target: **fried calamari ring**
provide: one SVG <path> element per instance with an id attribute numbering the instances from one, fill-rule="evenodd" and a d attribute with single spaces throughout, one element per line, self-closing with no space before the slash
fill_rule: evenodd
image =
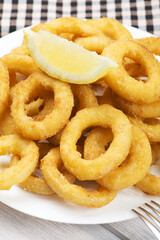
<path id="1" fill-rule="evenodd" d="M 62 159 L 67 170 L 73 174 L 80 180 L 94 180 L 102 177 L 108 173 L 112 169 L 116 167 L 122 163 L 128 154 L 131 142 L 131 126 L 126 116 L 120 111 L 114 108 L 109 105 L 101 105 L 97 107 L 86 108 L 79 111 L 76 115 L 67 125 L 63 132 L 60 143 L 60 150 Z M 76 143 L 81 135 L 82 131 L 91 126 L 111 127 L 114 135 L 114 138 L 107 151 L 101 156 L 93 160 L 86 160 L 82 158 L 76 149 Z"/>
<path id="2" fill-rule="evenodd" d="M 41 23 L 37 25 L 32 28 L 32 31 L 37 32 L 39 32 L 41 30 L 50 31 L 46 26 L 47 23 L 45 22 L 43 23 Z M 72 41 L 75 35 L 75 34 L 68 32 L 61 32 L 63 33 L 59 33 L 59 36 L 66 39 L 70 41 Z M 56 24 L 55 27 L 58 27 Z"/>
<path id="3" fill-rule="evenodd" d="M 33 174 L 28 177 L 25 181 L 19 184 L 20 187 L 25 190 L 28 191 L 39 194 L 46 195 L 52 195 L 54 192 L 48 185 L 44 179 L 40 177 L 33 173 Z M 48 152 L 53 146 L 51 144 L 45 143 L 38 143 L 35 145 L 38 145 L 39 149 L 39 159 L 42 159 Z M 11 166 L 15 166 L 18 162 L 20 160 L 18 156 L 14 156 L 11 158 L 10 165 Z"/>
<path id="4" fill-rule="evenodd" d="M 133 126 L 132 129 L 132 142 L 130 152 L 128 156 L 122 165 L 112 170 L 105 176 L 101 179 L 97 179 L 98 183 L 107 188 L 116 191 L 133 185 L 145 177 L 150 167 L 152 158 L 151 155 L 151 148 L 148 140 L 145 134 L 137 127 Z M 86 139 L 84 147 L 84 157 L 91 160 L 97 157 L 101 154 L 105 152 L 105 147 L 112 141 L 113 135 L 110 129 L 96 128 L 92 130 Z"/>
<path id="5" fill-rule="evenodd" d="M 125 41 L 125 43 L 121 41 L 113 42 L 109 47 L 104 49 L 102 55 L 110 58 L 115 61 L 119 66 L 113 70 L 109 71 L 106 77 L 104 78 L 107 83 L 113 90 L 115 92 L 122 97 L 130 101 L 138 103 L 149 103 L 154 102 L 159 100 L 160 96 L 159 80 L 160 76 L 160 64 L 149 50 L 141 45 L 133 41 Z M 129 76 L 124 67 L 123 62 L 124 57 L 130 58 L 138 62 L 144 66 L 148 77 L 148 81 L 144 83 L 143 81 L 139 81 Z"/>
<path id="6" fill-rule="evenodd" d="M 46 180 L 49 185 L 58 195 L 66 200 L 81 206 L 92 207 L 101 207 L 107 204 L 113 200 L 116 196 L 116 192 L 114 191 L 107 191 L 109 190 L 102 188 L 104 187 L 99 187 L 97 191 L 90 191 L 83 188 L 74 184 L 70 184 L 67 179 L 63 177 L 63 176 L 58 170 L 57 165 L 61 160 L 59 149 L 60 148 L 55 148 L 50 151 L 42 160 L 41 165 L 42 172 Z"/>
<path id="7" fill-rule="evenodd" d="M 77 97 L 78 99 L 78 110 L 85 108 L 91 107 L 98 106 L 97 100 L 95 95 L 93 91 L 90 86 L 86 85 L 78 85 L 72 84 L 71 87 L 74 97 Z"/>
<path id="8" fill-rule="evenodd" d="M 16 48 L 15 48 L 12 50 L 11 51 L 8 55 L 13 55 L 11 54 L 20 55 L 29 55 L 29 51 L 25 44 L 22 44 L 22 45 Z"/>
<path id="9" fill-rule="evenodd" d="M 160 178 L 157 176 L 153 175 L 149 173 L 145 176 L 145 178 L 141 180 L 141 181 L 136 184 L 136 186 L 142 190 L 144 192 L 151 195 L 155 195 L 160 196 Z M 159 161 L 160 153 L 160 148 L 159 144 L 155 143 L 153 143 L 152 146 L 152 164 L 154 164 L 158 159 Z"/>
<path id="10" fill-rule="evenodd" d="M 112 135 L 111 129 L 107 128 L 108 129 L 97 127 L 91 131 L 88 135 L 85 141 L 84 146 L 84 158 L 87 159 L 93 159 L 97 157 L 106 151 L 106 147 L 108 147 L 113 138 L 113 133 Z M 157 143 L 151 143 L 152 157 L 152 164 L 154 164 L 160 157 L 160 145 Z M 123 166 L 123 163 L 122 164 Z"/>
<path id="11" fill-rule="evenodd" d="M 31 57 L 26 55 L 20 54 L 18 55 L 14 53 L 10 53 L 2 57 L 2 61 L 4 62 L 7 67 L 9 71 L 10 79 L 10 86 L 11 88 L 18 83 L 21 79 L 20 80 L 17 76 L 17 74 L 18 72 L 20 76 L 21 74 L 20 78 L 24 77 L 25 76 L 23 75 L 28 76 L 34 72 L 39 70 L 38 68 L 33 61 Z"/>
<path id="12" fill-rule="evenodd" d="M 38 148 L 34 142 L 23 138 L 17 135 L 8 135 L 6 136 L 1 136 L 0 139 L 0 154 L 3 155 L 14 154 L 20 156 L 21 158 L 20 160 L 15 166 L 4 169 L 0 174 L 0 189 L 3 190 L 9 190 L 14 184 L 18 184 L 26 180 L 31 174 L 35 169 L 38 163 L 38 159 L 39 155 Z"/>
<path id="13" fill-rule="evenodd" d="M 73 117 L 76 113 L 78 108 L 78 110 L 85 108 L 96 106 L 98 106 L 97 100 L 95 95 L 94 94 L 93 90 L 87 85 L 78 85 L 72 84 L 71 87 L 72 93 L 73 91 L 74 101 L 74 105 L 71 116 Z M 58 146 L 60 142 L 61 136 L 63 132 L 63 129 L 54 136 L 48 139 L 48 141 L 52 143 L 54 146 Z M 75 100 L 78 100 L 78 103 L 76 104 L 77 101 Z"/>
<path id="14" fill-rule="evenodd" d="M 26 55 L 22 55 L 8 54 L 1 58 L 6 65 L 9 71 L 11 71 L 18 72 L 27 76 L 28 76 L 34 72 L 38 70 L 38 68 L 33 61 L 31 57 Z"/>
<path id="15" fill-rule="evenodd" d="M 134 41 L 139 42 L 137 43 L 141 44 L 149 49 L 153 54 L 160 55 L 160 46 L 159 48 L 160 42 L 160 38 L 152 37 L 148 37 L 146 38 L 138 39 L 134 39 Z M 146 73 L 144 67 L 137 63 L 132 61 L 129 61 L 129 59 L 125 59 L 125 68 L 130 76 L 134 77 L 145 76 L 146 76 Z"/>
<path id="16" fill-rule="evenodd" d="M 14 134 L 18 134 L 17 128 L 12 116 L 11 115 L 10 107 L 9 105 L 5 111 L 4 111 L 3 115 L 0 119 L 0 135 L 7 135 Z M 42 106 L 43 100 L 44 99 L 40 99 L 40 98 L 35 101 L 33 101 L 25 106 L 26 111 L 28 116 L 33 116 L 39 113 L 40 109 L 41 104 Z"/>
<path id="17" fill-rule="evenodd" d="M 10 113 L 10 107 L 7 107 L 7 108 L 4 113 L 2 117 L 0 119 L 0 135 L 7 135 L 16 134 L 18 133 L 16 127 L 16 125 Z"/>
<path id="18" fill-rule="evenodd" d="M 132 35 L 131 34 L 120 22 L 115 19 L 108 18 L 104 17 L 103 17 L 99 19 L 95 19 L 87 20 L 87 22 L 88 22 L 94 26 L 95 26 L 99 29 L 108 37 L 114 40 L 128 40 L 133 39 Z"/>
<path id="19" fill-rule="evenodd" d="M 80 37 L 97 36 L 104 36 L 101 30 L 87 23 L 87 21 L 73 17 L 62 17 L 64 18 L 60 18 L 52 20 L 42 25 L 40 30 L 48 31 L 54 34 L 59 35 L 62 33 L 71 33 L 75 35 L 76 38 L 76 36 Z"/>
<path id="20" fill-rule="evenodd" d="M 124 99 L 116 94 L 114 94 L 114 98 L 117 106 L 125 112 L 133 116 L 136 116 L 142 118 L 152 118 L 159 117 L 160 115 L 160 101 L 157 101 L 149 104 L 145 103 L 142 104 L 134 103 Z"/>
<path id="21" fill-rule="evenodd" d="M 4 112 L 7 107 L 9 99 L 9 75 L 8 71 L 6 67 L 0 59 L 0 116 L 1 116 L 3 112 Z"/>
<path id="22" fill-rule="evenodd" d="M 87 20 L 87 22 L 91 23 L 92 25 L 97 27 L 98 28 L 108 37 L 106 41 L 106 46 L 108 46 L 115 40 L 129 40 L 133 39 L 132 35 L 131 34 L 120 22 L 115 19 L 108 18 L 102 17 L 104 18 Z M 128 64 L 128 60 L 127 63 L 125 66 L 126 70 L 128 71 L 130 76 L 135 76 L 135 72 L 137 77 L 138 76 L 140 76 L 136 74 L 143 72 L 140 66 L 140 64 L 137 64 L 132 62 L 132 64 Z M 96 38 L 94 42 L 93 40 L 85 43 L 89 45 L 94 44 L 101 50 L 96 50 L 97 53 L 101 53 L 103 50 L 105 46 L 102 41 L 102 45 L 101 43 L 97 38 L 97 40 L 99 44 L 96 43 Z M 92 51 L 92 48 L 89 46 L 86 47 L 90 51 L 89 47 L 90 47 Z M 112 39 L 111 40 L 110 42 L 108 38 Z M 83 47 L 85 47 L 85 46 L 83 44 Z M 100 47 L 101 45 L 101 49 Z"/>
<path id="23" fill-rule="evenodd" d="M 20 187 L 24 190 L 38 194 L 45 195 L 51 195 L 55 194 L 54 190 L 51 188 L 49 186 L 44 179 L 37 176 L 33 174 L 34 175 L 29 176 L 25 181 L 19 184 Z M 75 177 L 66 170 L 62 172 L 63 176 L 66 177 L 66 178 L 70 183 L 74 183 L 75 179 Z"/>
<path id="24" fill-rule="evenodd" d="M 49 186 L 44 179 L 37 176 L 33 174 L 34 175 L 31 175 L 23 182 L 18 185 L 23 189 L 23 190 L 31 192 L 38 194 L 45 195 L 51 195 L 56 193 L 49 187 Z"/>
<path id="25" fill-rule="evenodd" d="M 135 39 L 135 41 L 143 45 L 149 49 L 152 53 L 156 55 L 160 55 L 160 37 L 145 37 L 147 38 Z"/>
<path id="26" fill-rule="evenodd" d="M 129 117 L 129 118 L 133 124 L 139 127 L 147 136 L 150 142 L 160 142 L 160 123 L 158 119 L 154 119 L 157 121 L 152 124 L 146 122 L 144 122 L 148 120 L 142 121 L 142 119 L 131 117 Z"/>
<path id="27" fill-rule="evenodd" d="M 84 159 L 91 160 L 97 158 L 103 153 L 105 153 L 106 149 L 106 148 L 111 141 L 112 143 L 113 138 L 113 134 L 110 128 L 105 128 L 97 127 L 91 131 L 88 135 L 85 141 L 84 146 Z"/>
<path id="28" fill-rule="evenodd" d="M 135 184 L 144 178 L 148 172 L 149 169 L 151 164 L 152 159 L 151 150 L 150 144 L 146 136 L 138 127 L 134 126 L 132 128 L 132 141 L 129 155 L 128 156 L 124 163 L 120 166 L 119 167 L 112 170 L 105 176 L 101 179 L 97 179 L 98 183 L 107 188 L 113 190 L 117 191 L 131 186 Z"/>
<path id="29" fill-rule="evenodd" d="M 18 131 L 24 136 L 31 139 L 36 140 L 42 140 L 54 135 L 64 127 L 68 120 L 70 116 L 72 110 L 73 104 L 73 97 L 72 93 L 68 84 L 57 80 L 57 79 L 52 78 L 41 72 L 35 72 L 27 78 L 27 80 L 19 82 L 12 90 L 12 98 L 13 102 L 11 106 L 11 113 L 13 117 L 17 127 Z M 54 93 L 54 103 L 52 107 L 49 111 L 49 114 L 45 116 L 42 120 L 38 121 L 33 119 L 27 115 L 25 108 L 25 103 L 30 100 L 31 95 L 35 93 L 38 88 L 49 90 Z"/>
<path id="30" fill-rule="evenodd" d="M 38 194 L 45 195 L 51 195 L 56 193 L 49 187 L 44 178 L 39 177 L 39 174 L 33 173 L 33 174 L 28 177 L 25 181 L 19 184 L 20 187 L 24 190 Z M 40 153 L 39 162 L 53 147 L 54 146 L 50 144 L 45 142 L 38 142 L 37 144 L 39 148 L 39 155 Z M 68 181 L 72 183 L 75 181 L 75 177 L 66 170 L 61 167 L 63 175 L 67 178 Z M 19 160 L 20 159 L 16 156 L 13 156 L 10 162 L 10 166 L 16 165 Z M 59 165 L 58 167 L 60 167 Z"/>
<path id="31" fill-rule="evenodd" d="M 135 185 L 142 190 L 144 192 L 150 195 L 153 195 L 160 196 L 160 177 L 154 176 L 156 175 L 148 174 L 147 174 L 144 179 L 140 181 L 140 182 Z"/>
<path id="32" fill-rule="evenodd" d="M 101 30 L 96 27 L 95 26 L 90 24 L 86 21 L 72 17 L 64 17 L 58 19 L 52 20 L 44 24 L 39 26 L 40 27 L 33 28 L 33 31 L 38 31 L 42 30 L 44 31 L 48 31 L 52 33 L 68 39 L 73 41 L 81 45 L 88 50 L 92 51 L 96 51 L 100 54 L 104 48 L 105 47 L 112 41 L 104 35 Z"/>
<path id="33" fill-rule="evenodd" d="M 41 178 L 34 174 L 30 175 L 24 182 L 20 183 L 19 184 L 19 185 L 23 190 L 39 194 L 44 195 L 50 195 L 54 194 L 54 191 L 51 189 L 43 178 Z M 19 159 L 17 156 L 13 156 L 11 160 L 10 165 L 11 167 L 16 165 L 18 163 Z"/>
<path id="34" fill-rule="evenodd" d="M 108 47 L 112 42 L 113 41 L 108 38 L 104 36 L 90 36 L 92 37 L 89 37 L 85 38 L 87 37 L 82 38 L 82 37 L 76 39 L 75 42 L 76 43 L 78 44 L 84 48 L 90 51 L 94 51 L 98 53 L 99 54 L 101 54 L 105 47 Z"/>

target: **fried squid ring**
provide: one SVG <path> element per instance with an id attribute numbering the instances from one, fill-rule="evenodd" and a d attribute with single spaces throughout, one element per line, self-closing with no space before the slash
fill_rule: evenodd
<path id="1" fill-rule="evenodd" d="M 54 194 L 54 192 L 48 185 L 44 179 L 39 177 L 35 174 L 34 173 L 28 177 L 25 181 L 19 184 L 20 187 L 25 190 L 28 191 L 39 194 L 46 195 L 50 195 Z M 39 160 L 44 157 L 53 146 L 51 144 L 45 143 L 37 143 L 37 144 L 39 148 Z M 14 166 L 18 163 L 19 159 L 19 157 L 18 156 L 14 156 L 11 158 L 10 165 L 10 166 Z"/>
<path id="2" fill-rule="evenodd" d="M 23 189 L 23 190 L 31 192 L 38 194 L 45 195 L 51 195 L 56 193 L 49 187 L 49 186 L 44 179 L 37 176 L 33 174 L 34 175 L 31 175 L 23 182 L 18 185 Z"/>
<path id="3" fill-rule="evenodd" d="M 149 49 L 152 53 L 156 55 L 160 55 L 160 37 L 145 37 L 147 38 L 135 39 L 135 41 L 143 45 Z"/>
<path id="4" fill-rule="evenodd" d="M 33 174 L 34 175 L 29 176 L 25 181 L 19 184 L 19 185 L 23 190 L 31 192 L 38 194 L 45 195 L 51 195 L 55 194 L 55 191 L 51 188 L 49 186 L 44 179 L 37 176 Z M 69 181 L 67 182 L 73 183 L 75 179 L 75 177 L 66 170 L 61 174 Z"/>
<path id="5" fill-rule="evenodd" d="M 144 192 L 151 195 L 155 195 L 160 196 L 160 177 L 153 175 L 149 173 L 145 176 L 145 178 L 141 180 L 141 181 L 136 184 L 136 186 L 142 190 Z M 160 155 L 160 148 L 159 144 L 156 143 L 152 143 L 152 164 L 154 164 L 158 159 L 159 161 Z"/>
<path id="6" fill-rule="evenodd" d="M 102 31 L 95 27 L 88 24 L 88 22 L 81 19 L 78 19 L 74 17 L 62 17 L 64 18 L 60 18 L 52 20 L 48 22 L 41 26 L 40 30 L 48 31 L 54 34 L 59 35 L 63 33 L 69 33 L 74 34 L 74 37 L 78 36 L 79 37 L 98 36 L 104 36 L 102 32 Z"/>
<path id="7" fill-rule="evenodd" d="M 0 116 L 1 116 L 3 112 L 4 112 L 7 107 L 9 99 L 9 75 L 8 71 L 6 67 L 0 59 Z"/>
<path id="8" fill-rule="evenodd" d="M 8 54 L 9 55 L 5 55 L 2 59 L 3 61 L 6 65 L 9 71 L 11 71 L 18 72 L 27 76 L 28 76 L 34 72 L 38 70 L 38 68 L 33 61 L 31 57 L 26 55 L 22 55 Z"/>
<path id="9" fill-rule="evenodd" d="M 10 86 L 11 88 L 16 85 L 19 81 L 24 80 L 24 79 L 35 71 L 37 71 L 39 70 L 37 66 L 35 64 L 30 56 L 24 55 L 22 53 L 18 55 L 16 53 L 16 48 L 12 55 L 12 52 L 6 55 L 2 58 L 3 61 L 7 67 L 9 71 L 10 79 Z M 13 49 L 12 51 L 14 51 Z"/>
<path id="10" fill-rule="evenodd" d="M 41 178 L 34 174 L 30 175 L 24 182 L 20 183 L 19 184 L 19 185 L 23 190 L 31 192 L 38 194 L 45 195 L 50 195 L 54 194 L 54 191 L 51 189 L 43 178 Z M 13 156 L 11 160 L 10 165 L 11 167 L 16 165 L 18 163 L 19 159 L 17 156 Z"/>
<path id="11" fill-rule="evenodd" d="M 150 144 L 146 136 L 138 127 L 134 126 L 132 128 L 132 140 L 130 152 L 127 158 L 124 163 L 120 166 L 119 167 L 112 170 L 105 176 L 101 179 L 97 180 L 99 184 L 109 189 L 117 191 L 131 186 L 135 184 L 144 178 L 148 172 L 149 169 L 152 161 L 151 149 Z"/>
<path id="12" fill-rule="evenodd" d="M 128 154 L 131 142 L 131 126 L 126 116 L 120 111 L 116 109 L 109 105 L 101 105 L 97 107 L 86 108 L 79 111 L 76 115 L 67 125 L 62 134 L 60 144 L 60 150 L 62 159 L 67 170 L 73 174 L 80 180 L 94 180 L 102 177 L 108 173 L 112 169 L 116 167 L 122 163 Z M 91 126 L 111 127 L 114 135 L 114 138 L 107 151 L 101 156 L 93 160 L 86 160 L 82 158 L 79 153 L 76 149 L 76 143 L 80 137 L 83 130 Z"/>
<path id="13" fill-rule="evenodd" d="M 29 55 L 29 51 L 25 44 L 20 45 L 22 46 L 17 47 L 12 50 L 11 51 L 8 55 L 14 55 L 12 54 L 17 55 Z"/>
<path id="14" fill-rule="evenodd" d="M 160 196 L 160 177 L 154 176 L 156 175 L 148 174 L 147 174 L 144 179 L 137 183 L 136 186 L 142 190 L 144 192 L 148 194 L 153 195 Z"/>
<path id="15" fill-rule="evenodd" d="M 19 184 L 20 187 L 24 190 L 38 194 L 45 195 L 50 195 L 55 194 L 55 193 L 52 188 L 49 187 L 44 178 L 38 177 L 40 176 L 35 174 L 37 173 L 34 173 L 28 177 L 25 181 Z M 39 161 L 54 147 L 50 144 L 46 143 L 37 143 L 37 144 L 39 147 L 39 152 L 40 154 Z M 72 183 L 75 181 L 75 177 L 66 170 L 61 167 L 62 168 L 62 172 L 69 182 Z M 13 156 L 10 162 L 10 166 L 17 164 L 18 160 L 19 160 L 17 156 Z M 59 165 L 58 167 L 60 167 Z"/>
<path id="16" fill-rule="evenodd" d="M 133 38 L 131 34 L 120 22 L 115 19 L 108 18 L 104 17 L 103 17 L 99 19 L 94 19 L 88 20 L 86 21 L 92 24 L 92 25 L 97 27 L 99 29 L 108 37 L 114 40 L 128 40 L 133 39 Z"/>
<path id="17" fill-rule="evenodd" d="M 4 112 L 2 117 L 0 119 L 0 135 L 7 135 L 14 134 L 18 134 L 17 128 L 12 116 L 11 117 L 10 105 Z M 33 101 L 25 106 L 26 111 L 28 116 L 33 116 L 38 114 L 40 110 L 40 108 L 43 103 L 43 99 L 38 98 L 37 100 Z"/>
<path id="18" fill-rule="evenodd" d="M 113 134 L 110 128 L 105 128 L 97 127 L 91 131 L 88 135 L 85 141 L 84 146 L 84 159 L 91 160 L 97 158 L 103 153 L 105 153 L 106 149 L 106 145 L 107 147 L 109 143 L 112 142 L 113 138 Z"/>
<path id="19" fill-rule="evenodd" d="M 43 27 L 43 31 L 46 30 L 44 31 L 49 31 L 50 33 L 50 31 L 46 26 L 46 22 L 42 23 L 41 23 L 37 25 L 32 28 L 32 31 L 37 32 L 41 30 L 42 30 Z M 73 39 L 75 35 L 74 33 L 66 32 L 60 32 L 62 33 L 58 33 L 56 34 L 63 38 L 68 39 L 66 40 L 72 41 L 72 39 Z M 57 24 L 56 22 L 57 25 L 55 25 L 56 29 L 58 26 L 58 22 Z M 60 20 L 58 20 L 59 22 L 60 25 Z M 25 40 L 24 41 L 25 43 Z"/>
<path id="20" fill-rule="evenodd" d="M 145 37 L 147 38 L 135 39 L 133 40 L 136 41 L 136 42 L 141 44 L 150 50 L 153 54 L 160 55 L 160 46 L 159 48 L 160 42 L 160 38 L 158 37 Z M 134 62 L 134 63 L 126 61 L 125 64 L 125 68 L 129 74 L 129 75 L 133 77 L 146 76 L 146 74 L 144 68 L 145 67 L 143 67 L 139 64 Z"/>
<path id="21" fill-rule="evenodd" d="M 152 158 L 151 153 L 151 148 L 148 140 L 145 134 L 137 127 L 133 126 L 132 129 L 132 142 L 130 152 L 124 163 L 119 167 L 112 170 L 105 176 L 101 179 L 97 180 L 99 184 L 109 189 L 117 191 L 128 187 L 133 185 L 138 182 L 146 175 L 150 167 Z M 91 160 L 97 157 L 101 154 L 105 152 L 105 147 L 112 141 L 113 135 L 110 129 L 96 128 L 92 130 L 86 139 L 84 147 L 84 157 Z M 156 152 L 154 155 L 157 156 Z"/>
<path id="22" fill-rule="evenodd" d="M 90 51 L 94 51 L 98 53 L 99 54 L 101 54 L 105 47 L 108 47 L 112 42 L 112 40 L 104 36 L 90 36 L 92 37 L 89 37 L 85 38 L 87 37 L 82 38 L 82 37 L 76 39 L 75 42 L 76 43 L 83 47 L 84 48 Z"/>
<path id="23" fill-rule="evenodd" d="M 38 159 L 39 155 L 38 148 L 34 142 L 23 138 L 17 135 L 8 135 L 6 136 L 1 136 L 0 139 L 0 154 L 3 155 L 13 154 L 17 155 L 21 157 L 20 161 L 14 166 L 4 169 L 0 174 L 0 190 L 9 190 L 14 184 L 18 184 L 26 180 L 34 171 L 38 163 Z"/>
<path id="24" fill-rule="evenodd" d="M 113 90 L 115 92 L 122 97 L 132 102 L 141 103 L 149 103 L 154 102 L 159 100 L 160 96 L 159 80 L 160 78 L 160 64 L 154 56 L 148 49 L 137 43 L 133 41 L 128 41 L 122 42 L 118 41 L 113 43 L 107 48 L 104 49 L 102 55 L 110 58 L 116 62 L 119 66 L 113 70 L 110 71 L 104 79 L 107 83 Z M 124 57 L 130 58 L 138 62 L 144 66 L 148 77 L 148 82 L 139 81 L 129 76 L 125 69 L 123 65 L 123 61 Z"/>
<path id="25" fill-rule="evenodd" d="M 95 95 L 94 94 L 93 90 L 87 85 L 78 85 L 72 84 L 71 87 L 72 93 L 73 91 L 74 101 L 74 105 L 71 116 L 73 117 L 76 113 L 78 108 L 78 110 L 85 108 L 96 106 L 98 106 L 97 99 Z M 60 142 L 61 136 L 63 132 L 63 128 L 61 131 L 54 136 L 48 139 L 48 141 L 52 143 L 54 146 L 58 146 Z M 75 100 L 78 100 L 78 103 L 76 104 L 77 101 Z"/>
<path id="26" fill-rule="evenodd" d="M 113 135 L 111 129 L 107 128 L 108 129 L 97 127 L 91 131 L 88 135 L 85 141 L 84 146 L 84 158 L 86 159 L 90 159 L 90 160 L 95 158 L 106 151 L 106 147 L 108 147 L 113 138 Z M 152 159 L 152 164 L 154 164 L 160 157 L 160 145 L 157 143 L 151 143 Z M 123 166 L 123 163 L 122 164 Z"/>
<path id="27" fill-rule="evenodd" d="M 72 93 L 68 84 L 57 80 L 57 79 L 52 78 L 41 72 L 36 72 L 29 76 L 27 80 L 19 82 L 12 90 L 12 98 L 13 102 L 11 106 L 11 113 L 16 124 L 18 131 L 24 136 L 31 139 L 36 140 L 42 140 L 52 136 L 61 130 L 66 124 L 70 116 L 72 110 L 73 104 L 73 97 Z M 25 108 L 25 103 L 30 100 L 30 96 L 37 91 L 39 87 L 47 90 L 51 90 L 54 94 L 54 103 L 49 112 L 43 119 L 39 121 L 32 118 L 27 115 Z"/>
<path id="28" fill-rule="evenodd" d="M 64 17 L 62 18 L 56 19 L 48 22 L 37 27 L 32 29 L 34 31 L 38 31 L 42 30 L 44 31 L 48 31 L 55 34 L 67 39 L 71 41 L 71 40 L 81 45 L 88 50 L 92 51 L 96 51 L 100 54 L 104 48 L 104 47 L 108 46 L 109 43 L 111 43 L 111 40 L 104 35 L 102 31 L 93 25 L 90 24 L 86 21 L 72 17 Z"/>
<path id="29" fill-rule="evenodd" d="M 135 118 L 133 117 L 129 117 L 129 118 L 133 124 L 139 127 L 147 136 L 150 142 L 160 142 L 160 124 L 158 119 L 155 120 L 157 121 L 153 124 L 152 124 L 142 121 L 142 119 Z"/>
<path id="30" fill-rule="evenodd" d="M 160 101 L 157 101 L 149 104 L 145 103 L 141 104 L 131 102 L 124 99 L 116 94 L 114 94 L 114 98 L 117 106 L 125 112 L 133 116 L 136 116 L 142 118 L 155 118 L 160 116 Z"/>
<path id="31" fill-rule="evenodd" d="M 107 37 L 106 42 L 106 46 L 108 46 L 115 40 L 129 40 L 133 39 L 132 35 L 131 34 L 120 22 L 115 19 L 112 19 L 103 17 L 103 18 L 98 19 L 94 19 L 88 20 L 86 21 L 88 22 L 100 29 Z M 125 67 L 127 71 L 128 71 L 130 76 L 139 76 L 139 73 L 142 73 L 142 70 L 140 64 L 133 63 L 131 64 L 126 64 Z M 100 49 L 96 50 L 97 53 L 101 53 L 103 50 L 105 46 L 103 42 L 101 44 L 100 40 L 97 39 L 97 40 L 99 44 L 98 45 L 95 38 L 95 41 L 90 41 L 89 40 L 87 48 L 85 45 L 82 46 L 89 50 L 91 49 L 92 50 L 91 46 L 89 45 L 95 44 Z M 110 38 L 110 42 L 109 40 Z"/>
<path id="32" fill-rule="evenodd" d="M 98 106 L 97 100 L 95 95 L 93 91 L 90 86 L 86 85 L 78 85 L 72 84 L 71 87 L 73 94 L 75 98 L 78 98 L 78 110 L 85 108 L 91 107 Z"/>
<path id="33" fill-rule="evenodd" d="M 46 180 L 49 185 L 58 195 L 66 200 L 81 206 L 92 207 L 101 207 L 107 204 L 113 200 L 116 196 L 116 192 L 114 191 L 107 191 L 109 190 L 102 188 L 104 187 L 99 187 L 97 191 L 90 191 L 83 188 L 74 184 L 70 184 L 66 178 L 60 173 L 57 167 L 57 165 L 61 160 L 59 149 L 60 148 L 55 148 L 50 151 L 42 160 L 41 165 L 42 172 Z"/>
<path id="34" fill-rule="evenodd" d="M 0 135 L 5 135 L 18 134 L 16 127 L 16 125 L 10 113 L 10 107 L 7 107 L 7 108 L 4 113 L 3 115 L 4 116 L 0 118 Z"/>

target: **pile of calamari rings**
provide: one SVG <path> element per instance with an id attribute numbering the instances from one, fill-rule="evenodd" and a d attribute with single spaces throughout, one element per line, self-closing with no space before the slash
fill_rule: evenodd
<path id="1" fill-rule="evenodd" d="M 86 21 L 70 17 L 65 17 L 37 25 L 31 29 L 36 32 L 41 30 L 50 32 L 82 46 L 90 51 L 95 51 L 99 54 L 114 60 L 119 66 L 105 76 L 92 84 L 77 85 L 64 82 L 49 76 L 37 67 L 30 55 L 24 39 L 21 45 L 0 59 L 0 155 L 12 155 L 9 166 L 0 172 L 0 190 L 8 190 L 15 184 L 25 190 L 38 194 L 49 195 L 56 194 L 65 200 L 81 206 L 90 207 L 101 207 L 110 203 L 120 190 L 132 186 L 137 187 L 148 194 L 160 196 L 160 178 L 149 173 L 150 168 L 160 157 L 160 106 L 160 64 L 154 55 L 160 55 L 160 37 L 151 37 L 140 39 L 134 39 L 128 30 L 117 20 L 106 18 L 87 20 Z M 95 183 L 93 189 L 89 189 L 87 185 L 90 181 Z M 85 188 L 83 181 L 87 182 Z"/>

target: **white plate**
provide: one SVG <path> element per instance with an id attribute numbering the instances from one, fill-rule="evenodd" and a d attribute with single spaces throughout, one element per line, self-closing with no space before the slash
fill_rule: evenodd
<path id="1" fill-rule="evenodd" d="M 160 197 L 155 197 L 149 196 L 145 194 L 133 187 L 120 191 L 115 199 L 108 205 L 101 208 L 95 209 L 90 209 L 85 207 L 81 207 L 65 201 L 57 196 L 44 196 L 38 195 L 23 191 L 18 186 L 14 186 L 8 191 L 0 191 L 0 201 L 5 204 L 15 209 L 27 214 L 41 218 L 58 222 L 77 224 L 97 224 L 108 223 L 130 219 L 135 217 L 134 213 L 130 209 L 135 208 L 143 203 L 152 199 L 156 200 L 160 200 Z M 0 57 L 7 53 L 12 49 L 20 45 L 22 40 L 23 35 L 23 31 L 19 30 L 4 37 L 0 39 Z M 150 34 L 132 27 L 127 27 L 132 34 L 134 38 L 140 38 L 150 36 L 154 36 Z"/>

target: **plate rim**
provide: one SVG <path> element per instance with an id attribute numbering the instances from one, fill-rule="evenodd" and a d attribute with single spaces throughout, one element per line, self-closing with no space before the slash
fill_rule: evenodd
<path id="1" fill-rule="evenodd" d="M 125 218 L 120 218 L 120 220 L 104 221 L 92 221 L 92 219 L 91 218 L 91 222 L 88 223 L 88 222 L 84 220 L 85 221 L 77 222 L 69 220 L 67 222 L 66 219 L 62 220 L 54 219 L 51 217 L 46 217 L 38 215 L 38 216 L 34 213 L 28 213 L 28 211 L 24 210 L 23 211 L 18 208 L 15 207 L 11 204 L 5 203 L 5 202 L 1 200 L 1 196 L 0 198 L 0 202 L 1 202 L 5 205 L 14 209 L 15 210 L 28 215 L 31 216 L 36 217 L 42 219 L 48 220 L 61 223 L 74 224 L 79 224 L 79 225 L 83 224 L 87 225 L 96 224 L 101 224 L 110 223 L 132 219 L 137 216 L 134 214 L 129 217 Z M 20 34 L 21 35 L 24 29 L 29 28 L 33 27 L 32 26 L 28 26 L 30 27 L 23 28 L 13 32 L 0 38 L 0 43 L 7 40 L 8 42 L 8 38 L 13 38 L 18 34 Z M 130 26 L 124 25 L 131 33 L 132 34 L 133 34 L 132 31 L 138 31 L 138 32 L 143 34 L 144 32 L 144 35 L 152 36 L 156 37 L 156 36 L 143 30 Z M 35 194 L 33 193 L 28 193 L 27 191 L 27 194 Z M 18 188 L 18 186 L 13 186 L 16 187 Z M 81 207 L 79 208 L 84 208 L 82 207 Z M 22 37 L 23 39 L 23 34 Z M 12 49 L 15 47 L 11 48 Z M 107 205 L 108 206 L 111 204 Z M 2 56 L 1 54 L 0 56 Z M 21 191 L 23 191 L 22 189 Z"/>

